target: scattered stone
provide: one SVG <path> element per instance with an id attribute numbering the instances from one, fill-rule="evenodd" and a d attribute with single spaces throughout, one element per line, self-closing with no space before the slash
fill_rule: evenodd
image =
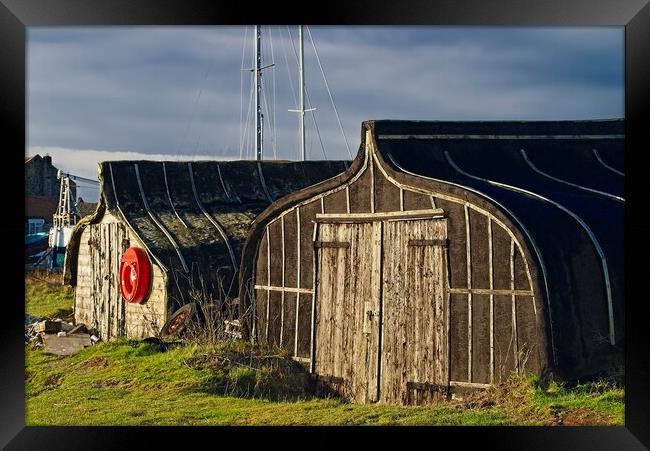
<path id="1" fill-rule="evenodd" d="M 89 334 L 79 334 L 62 336 L 58 336 L 58 334 L 43 334 L 42 336 L 45 352 L 57 355 L 64 356 L 70 355 L 84 348 L 92 345 L 92 344 Z"/>

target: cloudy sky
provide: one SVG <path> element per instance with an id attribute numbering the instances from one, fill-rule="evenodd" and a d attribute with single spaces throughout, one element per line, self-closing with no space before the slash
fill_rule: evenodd
<path id="1" fill-rule="evenodd" d="M 310 30 L 342 123 L 345 139 L 338 124 L 309 36 L 305 31 L 305 68 L 308 97 L 316 113 L 306 113 L 308 159 L 341 159 L 356 154 L 363 119 L 492 120 L 598 119 L 624 117 L 624 32 L 622 27 L 576 28 L 458 27 L 314 27 Z M 215 26 L 207 27 L 158 27 L 28 28 L 28 155 L 49 153 L 57 167 L 82 176 L 96 178 L 97 161 L 116 159 L 227 159 L 252 157 L 251 72 L 244 70 L 252 67 L 252 27 Z M 297 92 L 296 27 L 263 27 L 263 63 L 276 65 L 264 71 L 264 158 L 298 159 L 297 115 L 287 110 L 297 108 Z M 96 198 L 96 191 L 81 190 L 83 198 Z"/>

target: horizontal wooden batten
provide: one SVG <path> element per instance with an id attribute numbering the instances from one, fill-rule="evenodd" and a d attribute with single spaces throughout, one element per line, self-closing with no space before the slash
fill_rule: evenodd
<path id="1" fill-rule="evenodd" d="M 407 390 L 420 390 L 432 392 L 439 392 L 446 393 L 449 391 L 449 387 L 445 385 L 434 384 L 430 383 L 417 382 L 407 381 L 406 386 Z"/>
<path id="2" fill-rule="evenodd" d="M 310 358 L 306 358 L 302 357 L 293 356 L 290 358 L 298 362 L 303 363 L 311 363 L 311 359 Z"/>
<path id="3" fill-rule="evenodd" d="M 533 292 L 529 290 L 520 290 L 498 289 L 481 289 L 473 288 L 469 289 L 465 288 L 449 288 L 449 292 L 453 294 L 467 294 L 490 295 L 503 295 L 526 296 L 533 296 Z"/>
<path id="4" fill-rule="evenodd" d="M 260 285 L 255 285 L 254 288 L 257 289 L 272 291 L 286 292 L 301 293 L 312 294 L 314 290 L 301 288 L 285 287 L 276 286 Z"/>
<path id="5" fill-rule="evenodd" d="M 408 243 L 409 246 L 438 246 L 447 247 L 448 245 L 448 240 L 446 239 L 433 239 L 431 240 L 409 240 Z"/>
<path id="6" fill-rule="evenodd" d="M 333 214 L 316 214 L 315 222 L 346 223 L 390 220 L 406 220 L 419 219 L 440 218 L 444 217 L 444 211 L 441 209 L 431 209 L 427 210 L 422 210 L 400 211 L 390 212 L 368 213 Z"/>
<path id="7" fill-rule="evenodd" d="M 485 389 L 491 387 L 491 384 L 475 383 L 471 382 L 457 381 L 450 381 L 449 384 L 451 386 L 461 387 L 472 388 L 481 388 Z"/>
<path id="8" fill-rule="evenodd" d="M 327 241 L 315 241 L 314 244 L 314 248 L 349 248 L 351 243 L 347 242 Z"/>

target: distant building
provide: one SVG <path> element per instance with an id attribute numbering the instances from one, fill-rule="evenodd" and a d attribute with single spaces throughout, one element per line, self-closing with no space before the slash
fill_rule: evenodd
<path id="1" fill-rule="evenodd" d="M 58 168 L 52 165 L 52 159 L 48 154 L 42 157 L 38 154 L 31 157 L 25 157 L 25 233 L 35 233 L 47 231 L 52 224 L 53 217 L 58 205 L 60 190 L 60 182 L 57 177 Z M 71 181 L 70 184 L 73 198 L 76 198 L 76 184 Z"/>
<path id="2" fill-rule="evenodd" d="M 86 216 L 92 215 L 95 211 L 97 207 L 98 203 L 96 202 L 84 202 L 83 198 L 79 197 L 76 204 L 77 210 L 79 214 L 79 219 L 80 219 Z"/>

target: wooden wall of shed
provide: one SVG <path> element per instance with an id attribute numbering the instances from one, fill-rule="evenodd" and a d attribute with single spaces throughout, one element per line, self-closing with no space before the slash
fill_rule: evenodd
<path id="1" fill-rule="evenodd" d="M 297 360 L 310 364 L 312 330 L 315 217 L 317 213 L 371 213 L 442 208 L 448 218 L 449 260 L 448 291 L 450 297 L 449 364 L 450 384 L 462 387 L 479 387 L 504 380 L 513 371 L 522 370 L 540 372 L 542 367 L 538 352 L 537 316 L 541 311 L 534 296 L 530 271 L 522 254 L 522 245 L 495 215 L 460 198 L 444 193 L 433 193 L 421 188 L 399 185 L 388 178 L 386 172 L 373 157 L 371 150 L 366 152 L 366 162 L 362 170 L 346 184 L 320 194 L 282 212 L 268 224 L 259 245 L 254 275 L 255 293 L 254 333 L 258 340 L 286 347 Z"/>
<path id="2" fill-rule="evenodd" d="M 118 274 L 120 260 L 125 248 L 123 239 L 128 239 L 130 246 L 143 247 L 141 242 L 128 229 L 125 225 L 107 211 L 99 223 L 89 225 L 82 233 L 78 256 L 77 284 L 75 288 L 75 301 L 74 308 L 75 320 L 77 324 L 83 323 L 98 330 L 103 340 L 120 337 L 141 338 L 153 335 L 165 323 L 167 316 L 167 294 L 165 276 L 161 269 L 154 263 L 151 293 L 143 304 L 133 304 L 125 302 L 120 295 Z"/>

